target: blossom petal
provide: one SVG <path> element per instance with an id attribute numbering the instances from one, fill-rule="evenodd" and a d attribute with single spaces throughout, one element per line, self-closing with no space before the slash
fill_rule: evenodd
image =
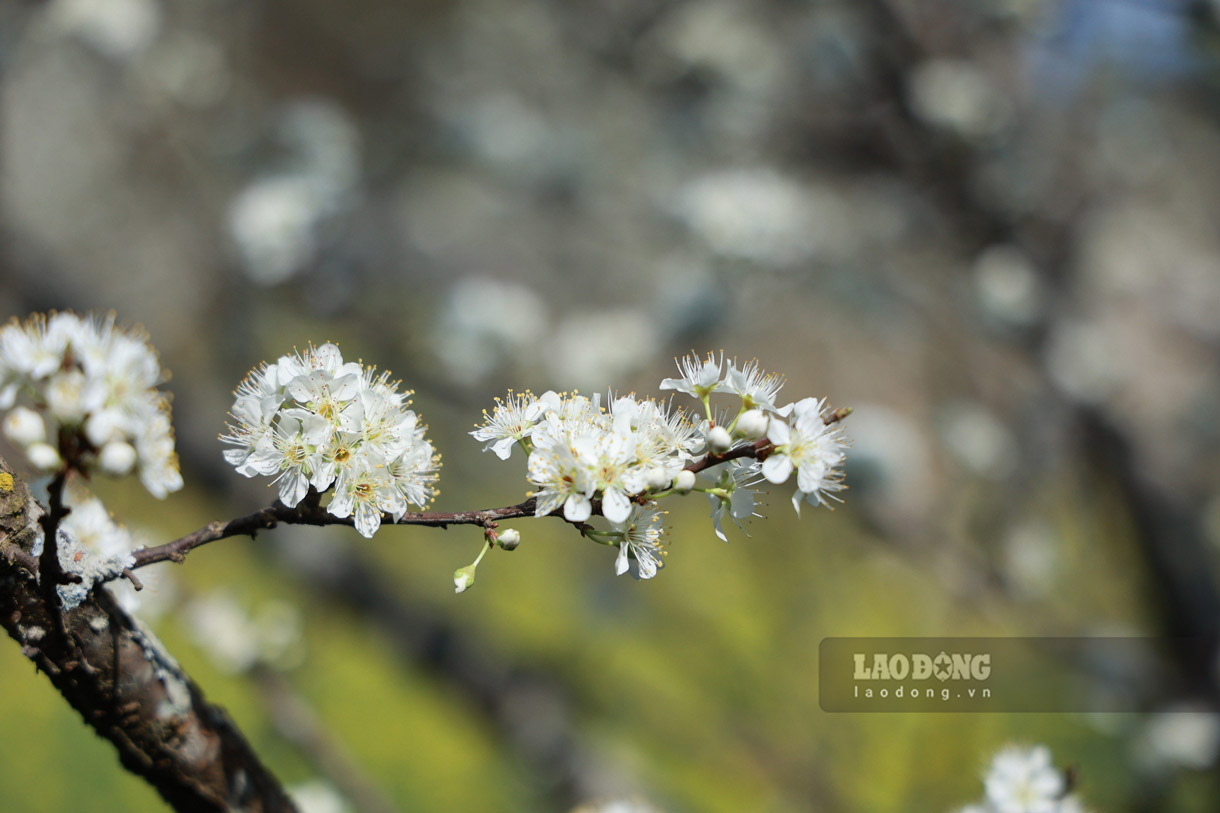
<path id="1" fill-rule="evenodd" d="M 776 484 L 786 483 L 792 472 L 792 463 L 789 457 L 783 454 L 772 454 L 762 463 L 762 474 L 769 481 Z"/>

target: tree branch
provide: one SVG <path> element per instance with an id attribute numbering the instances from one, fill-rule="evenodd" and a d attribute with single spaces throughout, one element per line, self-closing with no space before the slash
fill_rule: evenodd
<path id="1" fill-rule="evenodd" d="M 125 613 L 107 590 L 95 589 L 80 606 L 66 613 L 49 603 L 30 567 L 29 549 L 42 511 L 23 482 L 15 478 L 4 460 L 0 459 L 0 586 L 0 624 L 90 726 L 114 745 L 125 768 L 149 782 L 172 807 L 184 811 L 249 811 L 253 813 L 293 811 L 295 806 L 222 709 L 211 704 L 147 628 Z"/>
<path id="2" fill-rule="evenodd" d="M 135 551 L 131 570 L 166 561 L 181 563 L 192 550 L 212 542 L 235 536 L 255 536 L 259 530 L 275 528 L 279 523 L 316 526 L 339 525 L 354 526 L 354 518 L 333 516 L 319 505 L 319 496 L 311 489 L 309 496 L 292 509 L 279 502 L 248 515 L 225 522 L 215 521 L 191 533 L 165 544 Z M 535 517 L 536 498 L 530 497 L 517 504 L 494 508 L 453 512 L 408 512 L 396 521 L 388 515 L 383 515 L 383 524 L 411 525 L 446 528 L 451 525 L 471 525 L 487 527 L 500 521 Z M 711 467 L 739 458 L 765 459 L 773 447 L 765 438 L 718 454 L 708 454 L 687 466 L 687 470 L 697 473 Z M 836 410 L 827 419 L 827 424 L 840 420 L 851 410 Z M 570 523 L 583 531 L 587 528 L 584 523 Z M 595 513 L 600 513 L 600 506 L 595 504 Z M 550 514 L 566 521 L 561 514 Z"/>

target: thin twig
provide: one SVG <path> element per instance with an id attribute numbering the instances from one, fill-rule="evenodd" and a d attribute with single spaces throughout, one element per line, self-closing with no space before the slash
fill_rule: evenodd
<path id="1" fill-rule="evenodd" d="M 292 509 L 279 502 L 248 515 L 225 522 L 215 521 L 185 536 L 162 545 L 138 550 L 133 553 L 134 562 L 127 572 L 156 563 L 170 561 L 181 563 L 192 550 L 215 541 L 235 536 L 255 536 L 259 530 L 274 528 L 279 524 L 299 524 L 320 526 L 339 525 L 354 526 L 354 518 L 335 517 L 320 506 L 320 496 L 311 489 L 308 497 Z M 396 521 L 388 515 L 383 516 L 383 523 L 446 528 L 451 525 L 474 525 L 486 528 L 496 522 L 535 516 L 536 498 L 530 497 L 520 503 L 496 508 L 455 512 L 408 512 Z M 687 466 L 687 470 L 697 472 L 736 459 L 745 458 L 764 459 L 774 449 L 766 438 L 717 454 L 708 454 Z M 584 531 L 583 523 L 569 523 Z M 600 506 L 594 504 L 595 512 L 600 513 Z"/>

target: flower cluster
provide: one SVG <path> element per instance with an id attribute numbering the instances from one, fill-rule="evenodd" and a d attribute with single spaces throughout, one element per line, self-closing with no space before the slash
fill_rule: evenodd
<path id="1" fill-rule="evenodd" d="M 96 468 L 113 475 L 122 475 L 136 469 L 145 488 L 160 499 L 182 487 L 169 415 L 169 398 L 155 388 L 166 378 L 143 332 L 117 327 L 113 315 L 102 318 L 82 318 L 70 313 L 57 313 L 50 316 L 34 315 L 22 324 L 14 320 L 0 329 L 0 411 L 4 411 L 3 430 L 9 441 L 22 450 L 32 466 L 47 473 L 69 467 L 85 470 Z"/>
<path id="2" fill-rule="evenodd" d="M 651 578 L 661 566 L 663 549 L 657 500 L 700 490 L 711 500 L 715 533 L 726 540 L 721 521 L 729 515 L 738 525 L 755 514 L 758 502 L 753 489 L 764 480 L 781 484 L 797 473 L 797 489 L 792 501 L 798 512 L 801 501 L 822 504 L 841 488 L 839 469 L 844 459 L 845 435 L 823 400 L 810 398 L 778 407 L 776 400 L 784 382 L 781 377 L 763 372 L 755 361 L 742 364 L 709 354 L 705 359 L 689 355 L 677 361 L 680 377 L 664 379 L 659 388 L 689 395 L 701 402 L 703 417 L 651 399 L 629 396 L 601 398 L 548 392 L 540 396 L 510 392 L 471 434 L 501 459 L 508 459 L 517 445 L 528 454 L 527 479 L 534 488 L 535 516 L 560 511 L 568 522 L 580 524 L 586 537 L 620 548 L 615 571 L 625 573 L 633 560 L 640 578 Z M 714 413 L 710 399 L 719 393 L 737 397 L 736 413 Z M 598 513 L 611 523 L 608 532 L 586 525 Z M 697 471 L 710 478 L 710 485 L 698 487 Z"/>
<path id="3" fill-rule="evenodd" d="M 225 451 L 225 459 L 246 477 L 273 476 L 278 484 L 280 500 L 290 508 L 301 502 L 311 486 L 320 494 L 333 489 L 327 511 L 339 518 L 354 517 L 355 528 L 368 538 L 378 530 L 384 512 L 398 521 L 411 505 L 423 507 L 433 499 L 440 459 L 425 436 L 425 429 L 409 406 L 409 393 L 400 393 L 387 374 L 344 359 L 335 344 L 323 344 L 257 368 L 239 385 L 231 415 L 233 421 L 222 440 L 236 448 Z"/>
<path id="4" fill-rule="evenodd" d="M 1008 746 L 996 754 L 984 779 L 985 798 L 982 802 L 959 808 L 958 813 L 1084 813 L 1085 809 L 1077 797 L 1069 794 L 1070 789 L 1064 774 L 1052 765 L 1050 750 L 1044 746 L 1026 747 Z"/>

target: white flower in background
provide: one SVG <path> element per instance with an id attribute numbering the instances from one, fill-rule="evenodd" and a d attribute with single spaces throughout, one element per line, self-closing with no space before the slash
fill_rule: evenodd
<path id="1" fill-rule="evenodd" d="M 664 564 L 664 555 L 661 523 L 664 512 L 658 511 L 654 505 L 634 508 L 628 521 L 612 523 L 614 530 L 622 534 L 622 540 L 619 544 L 619 553 L 615 566 L 616 575 L 621 575 L 629 571 L 633 560 L 636 566 L 634 573 L 639 579 L 652 579 Z"/>
<path id="2" fill-rule="evenodd" d="M 956 813 L 1086 813 L 1086 809 L 1077 796 L 1067 795 L 1067 781 L 1065 775 L 1053 766 L 1049 750 L 1044 746 L 1027 747 L 1008 746 L 995 755 L 984 778 L 985 798 L 981 802 L 954 809 Z"/>
<path id="3" fill-rule="evenodd" d="M 543 412 L 544 404 L 529 392 L 517 393 L 510 390 L 504 400 L 498 399 L 491 415 L 484 410 L 484 424 L 470 433 L 475 439 L 486 442 L 484 449 L 492 451 L 502 460 L 508 459 L 514 446 L 530 436 L 536 422 Z"/>
<path id="4" fill-rule="evenodd" d="M 0 329 L 0 409 L 11 410 L 4 420 L 5 435 L 24 451 L 34 466 L 47 472 L 63 465 L 58 450 L 47 441 L 60 438 L 63 430 L 78 436 L 80 451 L 76 460 L 66 461 L 87 470 L 96 465 L 105 473 L 120 474 L 136 469 L 144 486 L 158 498 L 182 487 L 170 418 L 168 397 L 155 388 L 165 378 L 155 354 L 141 330 L 117 328 L 113 315 L 101 318 L 59 313 L 46 317 L 38 314 L 21 323 L 14 320 Z M 26 393 L 30 403 L 15 406 L 19 393 Z"/>
<path id="5" fill-rule="evenodd" d="M 1220 716 L 1199 706 L 1180 705 L 1149 716 L 1136 743 L 1136 756 L 1143 764 L 1156 769 L 1186 768 L 1192 770 L 1204 770 L 1214 765 L 1220 753 Z"/>
<path id="6" fill-rule="evenodd" d="M 351 809 L 342 796 L 330 783 L 320 779 L 314 779 L 288 787 L 288 793 L 300 813 L 348 813 Z"/>
<path id="7" fill-rule="evenodd" d="M 234 674 L 247 671 L 261 664 L 280 669 L 292 668 L 300 663 L 304 655 L 303 625 L 299 610 L 289 603 L 275 600 L 264 602 L 252 616 L 226 591 L 217 591 L 193 600 L 186 608 L 185 618 L 190 636 L 220 671 Z"/>
<path id="8" fill-rule="evenodd" d="M 225 459 L 245 476 L 275 476 L 281 500 L 288 508 L 298 505 L 312 485 L 320 494 L 334 488 L 328 511 L 336 517 L 353 517 L 358 532 L 369 537 L 379 528 L 383 512 L 399 520 L 411 504 L 424 508 L 434 496 L 439 457 L 425 437 L 426 429 L 409 406 L 408 393 L 401 393 L 387 375 L 344 360 L 336 345 L 326 344 L 281 357 L 276 363 L 257 367 L 237 389 L 228 432 L 221 440 L 235 448 L 225 451 Z"/>
<path id="9" fill-rule="evenodd" d="M 545 303 L 532 289 L 519 283 L 475 275 L 458 280 L 450 290 L 431 332 L 431 343 L 443 373 L 459 384 L 472 385 L 528 356 L 528 350 L 543 341 L 550 320 Z"/>
<path id="10" fill-rule="evenodd" d="M 283 171 L 253 179 L 230 203 L 228 219 L 229 233 L 242 261 L 242 269 L 254 283 L 269 286 L 279 284 L 306 269 L 320 250 L 320 226 L 350 205 L 357 192 L 360 162 L 359 133 L 346 114 L 337 106 L 320 100 L 299 100 L 284 107 L 277 123 L 279 140 L 290 156 Z"/>
<path id="11" fill-rule="evenodd" d="M 46 19 L 49 29 L 58 34 L 76 36 L 103 55 L 116 60 L 132 59 L 148 48 L 156 40 L 162 25 L 162 11 L 156 0 L 56 0 L 47 8 Z"/>
<path id="12" fill-rule="evenodd" d="M 3 421 L 3 431 L 6 438 L 16 446 L 24 448 L 45 441 L 46 437 L 45 425 L 40 415 L 33 410 L 25 407 L 14 407 L 5 417 Z"/>
<path id="13" fill-rule="evenodd" d="M 1065 788 L 1064 775 L 1053 766 L 1049 749 L 1043 746 L 1028 748 L 1011 746 L 999 752 L 994 758 L 984 780 L 985 794 L 987 800 L 997 813 L 1057 813 Z"/>
<path id="14" fill-rule="evenodd" d="M 823 417 L 825 401 L 809 398 L 792 405 L 792 424 L 779 420 L 771 420 L 767 436 L 775 448 L 762 464 L 762 474 L 770 481 L 778 484 L 786 481 L 796 468 L 798 488 L 793 497 L 793 505 L 799 516 L 801 500 L 806 499 L 813 505 L 824 504 L 827 498 L 833 498 L 832 493 L 842 489 L 838 467 L 846 457 L 844 451 L 846 440 L 841 427 L 837 424 L 826 424 Z"/>
<path id="15" fill-rule="evenodd" d="M 770 168 L 755 169 L 733 169 L 707 174 L 688 184 L 679 194 L 675 208 L 677 214 L 711 251 L 730 260 L 782 265 L 807 258 L 818 248 L 815 228 L 819 221 L 817 201 L 804 186 Z"/>
<path id="16" fill-rule="evenodd" d="M 65 609 L 72 609 L 83 601 L 95 584 L 115 576 L 134 564 L 132 553 L 135 543 L 130 532 L 113 520 L 101 501 L 89 493 L 74 476 L 68 482 L 63 494 L 64 504 L 70 510 L 61 522 L 57 537 L 57 551 L 62 569 L 81 578 L 81 583 L 60 585 L 57 589 Z"/>
<path id="17" fill-rule="evenodd" d="M 63 464 L 63 460 L 55 448 L 46 443 L 35 443 L 26 448 L 26 455 L 31 465 L 36 469 L 43 472 L 51 472 L 60 468 Z"/>

